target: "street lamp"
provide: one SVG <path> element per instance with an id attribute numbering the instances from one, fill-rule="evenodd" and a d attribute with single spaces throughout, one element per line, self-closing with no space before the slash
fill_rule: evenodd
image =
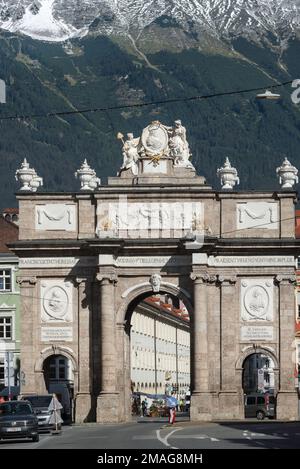
<path id="1" fill-rule="evenodd" d="M 281 98 L 280 94 L 276 94 L 271 92 L 270 90 L 266 90 L 264 93 L 258 94 L 256 95 L 256 99 L 263 100 L 277 100 Z"/>

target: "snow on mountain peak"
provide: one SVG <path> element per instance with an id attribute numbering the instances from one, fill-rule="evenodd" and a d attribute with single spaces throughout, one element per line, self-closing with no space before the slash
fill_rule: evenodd
<path id="1" fill-rule="evenodd" d="M 5 19 L 0 24 L 3 29 L 12 32 L 19 32 L 38 40 L 55 41 L 63 41 L 79 33 L 75 28 L 61 20 L 54 18 L 53 11 L 54 4 L 56 0 L 37 0 L 27 5 L 27 1 L 17 3 L 15 11 L 11 5 L 12 16 L 10 18 L 8 15 L 9 10 L 0 10 L 1 17 Z"/>
<path id="2" fill-rule="evenodd" d="M 188 29 L 192 23 L 197 30 L 220 36 L 235 35 L 243 35 L 247 33 L 265 34 L 270 31 L 276 35 L 287 35 L 300 28 L 300 0 L 0 0 L 0 28 L 13 32 L 19 32 L 30 36 L 36 39 L 51 41 L 63 41 L 71 37 L 84 36 L 90 31 L 102 34 L 126 34 L 133 31 L 141 31 L 146 27 L 159 20 L 166 21 L 171 20 L 182 27 Z"/>

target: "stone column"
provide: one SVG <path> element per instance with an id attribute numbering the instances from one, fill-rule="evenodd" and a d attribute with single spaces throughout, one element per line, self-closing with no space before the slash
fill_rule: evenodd
<path id="1" fill-rule="evenodd" d="M 21 366 L 21 374 L 23 377 L 23 381 L 21 384 L 21 391 L 22 395 L 36 394 L 37 388 L 35 369 L 35 362 L 37 358 L 35 353 L 36 339 L 35 341 L 36 325 L 35 321 L 36 307 L 36 300 L 37 296 L 35 292 L 36 281 L 37 283 L 36 277 L 21 277 L 17 277 L 17 282 L 20 286 L 21 302 L 21 352 L 20 356 Z M 43 379 L 43 374 L 39 373 L 40 379 Z"/>
<path id="2" fill-rule="evenodd" d="M 117 281 L 117 277 L 115 273 L 98 273 L 97 278 L 100 285 L 100 329 L 101 345 L 100 343 L 101 355 L 100 359 L 101 367 L 101 390 L 97 400 L 97 421 L 102 423 L 111 422 L 120 422 L 119 394 L 117 380 L 117 364 L 116 341 L 115 310 L 115 284 Z"/>
<path id="3" fill-rule="evenodd" d="M 131 325 L 129 320 L 125 323 L 123 331 L 124 343 L 124 362 L 125 384 L 125 390 L 124 394 L 125 404 L 125 421 L 132 421 L 131 393 L 131 346 L 130 335 Z"/>
<path id="4" fill-rule="evenodd" d="M 244 418 L 243 400 L 242 379 L 237 383 L 237 375 L 240 376 L 236 371 L 237 351 L 240 338 L 239 319 L 239 306 L 237 302 L 238 295 L 236 288 L 236 275 L 218 275 L 218 280 L 220 285 L 221 293 L 220 340 L 220 382 L 219 405 L 219 418 Z"/>
<path id="5" fill-rule="evenodd" d="M 207 272 L 193 272 L 190 277 L 194 282 L 194 312 L 192 320 L 191 340 L 192 346 L 192 385 L 191 408 L 191 420 L 212 420 L 212 400 L 210 392 L 209 381 L 208 356 L 208 316 L 207 293 L 207 288 L 208 284 L 216 281 L 216 276 L 210 276 Z"/>
<path id="6" fill-rule="evenodd" d="M 127 406 L 128 404 L 131 408 L 130 403 L 130 366 L 129 369 L 129 380 L 128 377 L 128 368 L 130 361 L 130 356 L 128 357 L 126 352 L 126 343 L 125 328 L 126 322 L 122 322 L 116 324 L 116 342 L 117 364 L 117 382 L 119 394 L 120 410 L 120 420 L 123 421 L 129 420 L 127 418 L 128 411 Z"/>
<path id="7" fill-rule="evenodd" d="M 298 420 L 298 396 L 295 387 L 294 379 L 295 357 L 294 341 L 295 339 L 295 283 L 296 279 L 294 275 L 278 275 L 276 278 L 279 288 L 279 368 L 280 372 L 279 379 L 279 391 L 277 395 L 277 419 Z"/>
<path id="8" fill-rule="evenodd" d="M 92 369 L 91 350 L 91 318 L 92 314 L 91 291 L 91 281 L 87 278 L 77 278 L 76 282 L 78 286 L 78 391 L 76 395 L 76 411 L 75 420 L 79 423 L 90 421 L 91 407 L 91 373 Z"/>

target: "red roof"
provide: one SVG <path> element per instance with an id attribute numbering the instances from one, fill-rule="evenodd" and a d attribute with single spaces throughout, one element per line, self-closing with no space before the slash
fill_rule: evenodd
<path id="1" fill-rule="evenodd" d="M 13 214 L 19 214 L 19 209 L 17 208 L 5 208 L 3 211 L 3 213 L 8 214 L 8 213 Z"/>
<path id="2" fill-rule="evenodd" d="M 149 304 L 150 304 L 155 307 L 159 310 L 163 312 L 164 311 L 171 315 L 175 317 L 180 317 L 183 321 L 187 322 L 191 321 L 190 320 L 188 313 L 187 313 L 181 309 L 179 309 L 175 308 L 172 304 L 163 302 L 157 297 L 153 296 L 151 297 L 147 297 L 144 301 Z"/>
<path id="3" fill-rule="evenodd" d="M 4 219 L 3 217 L 0 217 L 0 253 L 10 253 L 10 251 L 6 245 L 6 244 L 11 243 L 18 240 L 19 230 L 17 226 L 13 223 Z"/>

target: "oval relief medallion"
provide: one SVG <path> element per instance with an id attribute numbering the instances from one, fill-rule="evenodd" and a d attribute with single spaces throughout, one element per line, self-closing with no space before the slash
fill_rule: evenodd
<path id="1" fill-rule="evenodd" d="M 61 320 L 65 317 L 68 310 L 68 302 L 69 304 L 68 296 L 66 292 L 62 287 L 58 286 L 53 286 L 46 289 L 43 301 L 43 306 L 46 313 L 53 319 Z"/>
<path id="2" fill-rule="evenodd" d="M 165 128 L 158 122 L 154 122 L 144 129 L 142 133 L 141 140 L 142 144 L 146 151 L 146 154 L 150 156 L 154 156 L 162 154 L 168 146 L 168 134 Z"/>
<path id="3" fill-rule="evenodd" d="M 249 314 L 254 318 L 261 319 L 265 317 L 268 311 L 269 307 L 269 295 L 265 288 L 259 285 L 254 285 L 249 287 L 245 293 L 244 298 L 244 304 L 245 308 Z"/>

